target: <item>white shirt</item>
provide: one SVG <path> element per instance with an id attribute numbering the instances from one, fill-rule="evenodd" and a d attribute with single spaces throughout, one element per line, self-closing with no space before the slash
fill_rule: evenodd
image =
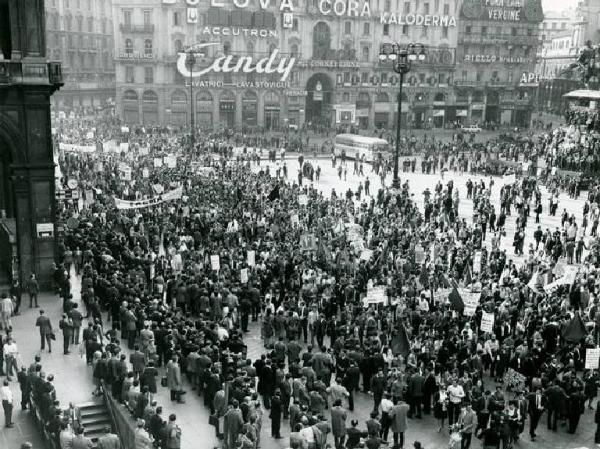
<path id="1" fill-rule="evenodd" d="M 381 405 L 380 403 L 382 413 L 389 413 L 392 409 L 394 405 L 392 401 L 384 398 L 383 400 L 382 398 Z"/>
<path id="2" fill-rule="evenodd" d="M 18 354 L 18 349 L 16 343 L 12 342 L 14 343 L 8 344 L 9 343 L 4 344 L 3 349 L 3 351 L 5 355 L 10 355 L 14 357 Z"/>
<path id="3" fill-rule="evenodd" d="M 449 398 L 452 403 L 460 403 L 465 395 L 464 391 L 462 386 L 458 385 L 455 386 L 451 385 L 447 388 L 448 395 L 449 393 Z"/>
<path id="4" fill-rule="evenodd" d="M 299 433 L 304 437 L 308 444 L 314 443 L 315 441 L 314 432 L 312 428 L 313 427 L 303 427 L 305 428 L 301 429 Z"/>
<path id="5" fill-rule="evenodd" d="M 3 401 L 8 401 L 8 403 L 12 404 L 13 402 L 13 396 L 12 392 L 8 386 L 2 386 L 0 389 L 0 400 Z"/>

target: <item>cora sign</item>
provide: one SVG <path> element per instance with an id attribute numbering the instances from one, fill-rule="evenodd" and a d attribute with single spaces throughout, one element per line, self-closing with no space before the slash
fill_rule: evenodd
<path id="1" fill-rule="evenodd" d="M 209 66 L 196 71 L 188 66 L 187 61 L 187 57 L 188 53 L 203 53 L 202 49 L 210 46 L 219 45 L 219 43 L 201 43 L 192 47 L 186 52 L 179 53 L 177 61 L 177 68 L 180 74 L 187 78 L 197 78 L 210 73 L 247 73 L 270 74 L 277 73 L 281 75 L 280 81 L 283 82 L 287 80 L 296 62 L 296 58 L 292 57 L 284 57 L 278 58 L 279 50 L 275 48 L 268 57 L 262 58 L 255 62 L 253 56 L 242 56 L 237 58 L 232 55 L 221 56 L 216 58 Z"/>

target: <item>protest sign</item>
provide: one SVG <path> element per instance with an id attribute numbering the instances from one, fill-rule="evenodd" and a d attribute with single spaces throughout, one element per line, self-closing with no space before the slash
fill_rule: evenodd
<path id="1" fill-rule="evenodd" d="M 424 263 L 425 259 L 425 252 L 422 246 L 418 244 L 415 248 L 415 263 L 420 264 Z"/>
<path id="2" fill-rule="evenodd" d="M 464 308 L 463 313 L 466 316 L 473 316 L 478 305 L 481 294 L 480 292 L 471 292 L 461 288 L 459 292 L 464 304 Z"/>
<path id="3" fill-rule="evenodd" d="M 211 269 L 215 271 L 219 271 L 220 269 L 220 256 L 218 255 L 211 255 L 210 257 L 211 265 Z"/>
<path id="4" fill-rule="evenodd" d="M 372 250 L 368 249 L 364 249 L 361 254 L 360 256 L 360 260 L 364 261 L 368 261 L 372 258 L 373 252 Z"/>
<path id="5" fill-rule="evenodd" d="M 307 251 L 316 251 L 317 249 L 317 243 L 315 235 L 311 233 L 306 233 L 301 236 L 300 241 L 300 246 L 302 250 Z"/>
<path id="6" fill-rule="evenodd" d="M 143 178 L 148 178 L 149 176 L 149 170 L 146 168 L 145 167 L 142 171 L 142 174 Z"/>
<path id="7" fill-rule="evenodd" d="M 298 198 L 298 202 L 300 206 L 306 206 L 308 203 L 308 196 L 306 195 L 299 195 Z"/>
<path id="8" fill-rule="evenodd" d="M 385 304 L 387 300 L 387 294 L 385 286 L 374 286 L 367 289 L 367 293 L 365 299 L 364 297 L 363 304 L 365 308 L 372 304 Z"/>
<path id="9" fill-rule="evenodd" d="M 140 147 L 138 151 L 138 154 L 142 156 L 150 154 L 149 153 L 149 148 L 147 147 Z"/>
<path id="10" fill-rule="evenodd" d="M 477 274 L 481 272 L 481 259 L 482 255 L 481 251 L 477 251 L 474 253 L 473 260 L 473 274 Z"/>
<path id="11" fill-rule="evenodd" d="M 64 151 L 78 153 L 92 153 L 96 151 L 96 146 L 92 145 L 79 145 L 64 143 L 60 142 L 62 143 L 59 143 L 59 149 Z"/>
<path id="12" fill-rule="evenodd" d="M 588 348 L 586 350 L 585 369 L 598 369 L 599 367 L 600 355 L 600 348 Z"/>
<path id="13" fill-rule="evenodd" d="M 179 187 L 164 194 L 153 197 L 148 199 L 132 201 L 115 198 L 114 199 L 117 209 L 123 210 L 136 209 L 148 207 L 163 203 L 169 201 L 181 198 L 183 193 L 183 188 Z"/>
<path id="14" fill-rule="evenodd" d="M 489 313 L 484 311 L 482 314 L 481 327 L 481 331 L 484 332 L 492 333 L 495 319 L 495 315 L 493 313 Z"/>
<path id="15" fill-rule="evenodd" d="M 516 181 L 516 177 L 515 174 L 511 174 L 509 175 L 505 175 L 503 176 L 503 180 L 505 184 L 512 184 Z"/>
<path id="16" fill-rule="evenodd" d="M 119 151 L 122 152 L 128 152 L 129 150 L 129 143 L 127 142 L 121 142 L 119 146 Z"/>
<path id="17" fill-rule="evenodd" d="M 163 163 L 163 162 L 162 158 L 154 158 L 153 160 L 154 166 L 155 168 L 159 168 L 162 167 Z"/>
<path id="18" fill-rule="evenodd" d="M 252 267 L 255 266 L 255 251 L 253 250 L 247 252 L 247 264 Z"/>
<path id="19" fill-rule="evenodd" d="M 248 269 L 246 268 L 240 270 L 240 280 L 242 284 L 247 284 L 248 282 Z"/>
<path id="20" fill-rule="evenodd" d="M 169 155 L 164 157 L 164 164 L 169 168 L 176 168 L 177 164 L 177 159 L 175 155 Z"/>
<path id="21" fill-rule="evenodd" d="M 92 131 L 88 131 L 86 135 L 86 138 L 89 139 L 93 139 L 94 137 L 94 132 Z"/>

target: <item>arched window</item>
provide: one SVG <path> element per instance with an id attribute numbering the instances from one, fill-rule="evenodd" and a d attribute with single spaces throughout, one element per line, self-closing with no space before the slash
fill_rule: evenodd
<path id="1" fill-rule="evenodd" d="M 197 101 L 213 101 L 213 98 L 210 92 L 206 91 L 202 91 L 197 94 Z"/>
<path id="2" fill-rule="evenodd" d="M 318 22 L 313 29 L 313 59 L 323 60 L 328 58 L 328 54 L 330 49 L 331 39 L 331 35 L 330 28 L 328 24 L 324 22 Z"/>
<path id="3" fill-rule="evenodd" d="M 148 103 L 158 103 L 158 96 L 154 91 L 148 90 L 143 92 L 142 101 Z"/>
<path id="4" fill-rule="evenodd" d="M 342 95 L 342 103 L 349 103 L 350 101 L 350 94 L 348 92 L 344 92 Z"/>
<path id="5" fill-rule="evenodd" d="M 370 54 L 370 50 L 368 46 L 363 46 L 362 51 L 362 61 L 364 62 L 368 62 L 369 60 Z"/>
<path id="6" fill-rule="evenodd" d="M 133 90 L 128 90 L 124 92 L 123 96 L 123 100 L 126 101 L 138 101 L 138 94 Z"/>
<path id="7" fill-rule="evenodd" d="M 180 53 L 183 49 L 183 45 L 181 40 L 180 39 L 176 39 L 174 43 L 176 53 Z"/>
<path id="8" fill-rule="evenodd" d="M 296 44 L 292 44 L 290 47 L 290 52 L 292 57 L 298 57 L 298 45 Z"/>
<path id="9" fill-rule="evenodd" d="M 144 42 L 144 55 L 147 57 L 152 57 L 153 55 L 153 44 L 151 39 L 146 39 Z"/>
<path id="10" fill-rule="evenodd" d="M 231 51 L 231 44 L 227 41 L 223 43 L 223 52 L 225 55 L 229 55 Z"/>
<path id="11" fill-rule="evenodd" d="M 186 93 L 182 90 L 177 90 L 172 93 L 171 97 L 171 101 L 173 104 L 182 103 L 186 103 L 187 101 L 187 97 Z"/>
<path id="12" fill-rule="evenodd" d="M 348 34 L 348 35 L 352 33 L 351 28 L 351 23 L 350 21 L 346 21 L 345 23 L 344 21 L 344 34 Z"/>
<path id="13" fill-rule="evenodd" d="M 384 92 L 377 93 L 375 101 L 381 103 L 387 103 L 389 102 L 389 98 L 388 94 Z"/>
<path id="14" fill-rule="evenodd" d="M 126 39 L 125 42 L 125 52 L 128 56 L 129 55 L 133 54 L 133 43 L 131 39 Z"/>

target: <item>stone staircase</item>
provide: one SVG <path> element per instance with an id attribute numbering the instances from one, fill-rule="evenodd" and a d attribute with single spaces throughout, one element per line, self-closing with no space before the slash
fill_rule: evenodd
<path id="1" fill-rule="evenodd" d="M 105 426 L 108 426 L 112 428 L 112 423 L 108 408 L 103 402 L 88 402 L 77 405 L 79 406 L 81 413 L 81 423 L 84 428 L 84 435 L 92 440 L 95 448 L 96 446 L 98 438 L 103 435 Z"/>

